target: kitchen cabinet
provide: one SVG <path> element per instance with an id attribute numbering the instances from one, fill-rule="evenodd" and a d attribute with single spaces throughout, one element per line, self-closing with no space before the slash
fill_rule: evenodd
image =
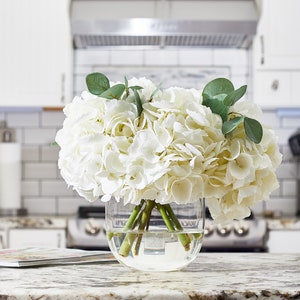
<path id="1" fill-rule="evenodd" d="M 57 247 L 61 248 L 66 247 L 66 234 L 64 229 L 42 229 L 12 228 L 8 230 L 8 248 L 35 247 Z"/>
<path id="2" fill-rule="evenodd" d="M 300 20 L 299 16 L 300 8 L 300 0 L 262 0 L 262 12 L 259 23 L 257 35 L 255 39 L 256 51 L 255 64 L 257 69 L 286 69 L 295 70 L 300 69 L 300 36 L 298 33 L 298 28 L 300 28 Z"/>
<path id="3" fill-rule="evenodd" d="M 294 107 L 300 107 L 300 100 L 297 91 L 298 84 L 300 77 L 300 35 L 296 32 L 300 25 L 300 20 L 299 16 L 300 6 L 300 1 L 296 0 L 262 0 L 262 12 L 259 23 L 257 35 L 254 40 L 253 48 L 254 84 L 254 100 L 260 105 L 265 108 Z"/>
<path id="4" fill-rule="evenodd" d="M 267 243 L 268 251 L 268 252 L 273 253 L 300 253 L 300 230 L 271 230 L 269 233 L 269 238 Z"/>
<path id="5" fill-rule="evenodd" d="M 285 107 L 300 107 L 299 87 L 300 77 L 300 72 L 292 71 L 266 71 L 258 71 L 255 75 L 255 93 L 254 100 L 259 104 L 264 107 L 272 108 Z"/>
<path id="6" fill-rule="evenodd" d="M 7 246 L 6 242 L 7 238 L 6 240 L 6 231 L 4 230 L 0 230 L 0 249 L 2 249 L 6 248 L 6 244 Z"/>
<path id="7" fill-rule="evenodd" d="M 70 5 L 70 0 L 1 0 L 0 5 L 0 35 L 1 39 L 0 56 L 0 106 L 13 107 L 17 106 L 34 107 L 51 106 L 49 107 L 61 106 L 70 100 L 71 95 L 72 61 L 72 44 L 69 15 Z"/>

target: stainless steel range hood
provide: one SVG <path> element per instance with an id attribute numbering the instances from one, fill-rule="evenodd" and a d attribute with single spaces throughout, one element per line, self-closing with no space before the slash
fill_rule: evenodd
<path id="1" fill-rule="evenodd" d="M 134 46 L 145 47 L 200 47 L 245 48 L 249 47 L 255 34 L 258 20 L 258 10 L 255 0 L 211 0 L 207 1 L 201 0 L 192 0 L 188 1 L 180 0 L 121 0 L 117 1 L 91 0 L 73 0 L 71 10 L 71 25 L 75 48 L 110 47 L 130 47 Z"/>

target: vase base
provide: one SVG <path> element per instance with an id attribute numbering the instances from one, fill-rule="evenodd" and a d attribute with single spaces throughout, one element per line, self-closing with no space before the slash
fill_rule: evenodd
<path id="1" fill-rule="evenodd" d="M 109 239 L 108 239 L 110 248 L 113 254 L 120 263 L 126 266 L 137 270 L 151 272 L 162 272 L 179 270 L 186 266 L 194 260 L 201 249 L 203 237 L 203 232 L 181 232 L 171 233 L 166 231 L 144 232 L 143 233 L 131 232 L 125 233 L 120 231 L 118 232 L 108 233 Z M 128 235 L 135 236 L 127 251 L 122 248 L 123 243 L 126 238 L 128 238 Z M 190 239 L 189 245 L 184 246 L 182 243 L 181 235 L 187 235 Z"/>

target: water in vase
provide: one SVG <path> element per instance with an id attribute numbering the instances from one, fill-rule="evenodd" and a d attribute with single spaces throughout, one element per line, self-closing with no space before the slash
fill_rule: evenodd
<path id="1" fill-rule="evenodd" d="M 168 271 L 181 269 L 195 259 L 201 248 L 203 237 L 203 231 L 182 231 L 178 232 L 158 231 L 145 231 L 141 232 L 133 231 L 126 232 L 119 230 L 121 231 L 108 232 L 108 241 L 110 249 L 116 258 L 122 263 L 127 266 L 144 271 Z M 189 240 L 189 243 L 185 245 L 183 239 L 185 240 L 187 236 Z M 127 240 L 127 246 L 124 252 L 124 241 Z"/>

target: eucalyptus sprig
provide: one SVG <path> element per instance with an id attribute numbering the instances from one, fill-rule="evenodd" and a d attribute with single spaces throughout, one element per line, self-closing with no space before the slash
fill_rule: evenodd
<path id="1" fill-rule="evenodd" d="M 202 94 L 203 100 L 203 104 L 211 109 L 213 113 L 217 114 L 221 117 L 223 122 L 222 129 L 223 134 L 226 135 L 230 133 L 235 129 L 241 124 L 243 124 L 246 135 L 250 140 L 257 144 L 261 141 L 263 134 L 263 130 L 261 124 L 256 120 L 243 115 L 239 113 L 229 112 L 231 106 L 233 106 L 237 101 L 243 97 L 247 90 L 247 86 L 245 85 L 235 90 L 233 85 L 231 81 L 225 78 L 217 78 L 208 83 L 204 88 Z"/>
<path id="2" fill-rule="evenodd" d="M 137 107 L 138 115 L 140 116 L 142 112 L 142 103 L 139 95 L 137 91 L 143 88 L 140 86 L 128 86 L 128 81 L 125 76 L 125 84 L 120 84 L 120 83 L 110 86 L 110 81 L 105 75 L 101 73 L 96 72 L 86 75 L 86 84 L 89 92 L 100 97 L 108 99 L 115 99 L 120 100 L 125 92 L 126 99 L 129 95 L 129 89 L 133 90 L 136 105 Z"/>

